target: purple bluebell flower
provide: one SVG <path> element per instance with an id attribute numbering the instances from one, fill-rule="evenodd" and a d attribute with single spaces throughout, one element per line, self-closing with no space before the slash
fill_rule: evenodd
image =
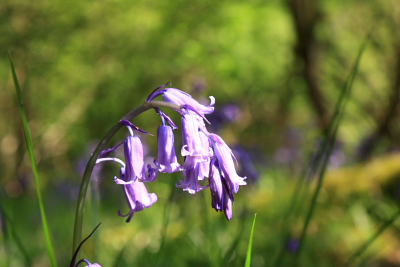
<path id="1" fill-rule="evenodd" d="M 183 165 L 183 174 L 185 178 L 178 187 L 182 188 L 192 194 L 193 194 L 207 187 L 200 186 L 198 181 L 204 179 L 204 177 L 208 176 L 209 170 L 209 161 L 212 154 L 208 139 L 199 129 L 203 127 L 205 128 L 202 118 L 197 115 L 183 112 L 182 119 L 182 130 L 183 146 L 180 154 L 185 157 L 185 161 Z"/>
<path id="2" fill-rule="evenodd" d="M 177 160 L 174 144 L 174 136 L 173 131 L 171 127 L 166 125 L 162 125 L 158 127 L 157 135 L 158 139 L 158 161 L 155 161 L 156 166 L 158 167 L 158 171 L 162 173 L 171 173 L 176 172 L 181 170 L 181 167 Z"/>
<path id="3" fill-rule="evenodd" d="M 148 193 L 146 186 L 145 187 L 144 182 L 137 179 L 133 181 L 126 182 L 126 165 L 120 160 L 116 158 L 102 158 L 98 159 L 96 163 L 99 163 L 105 161 L 114 161 L 119 163 L 123 166 L 120 170 L 120 178 L 114 176 L 114 181 L 118 184 L 123 185 L 126 197 L 130 210 L 125 216 L 119 210 L 118 212 L 119 216 L 124 217 L 128 217 L 126 222 L 130 222 L 135 212 L 137 212 L 150 207 L 158 200 L 156 193 Z"/>
<path id="4" fill-rule="evenodd" d="M 120 170 L 120 177 L 115 177 L 114 180 L 117 184 L 123 185 L 126 197 L 130 210 L 126 215 L 122 215 L 120 211 L 118 211 L 119 216 L 128 217 L 126 222 L 129 222 L 135 213 L 149 207 L 157 201 L 157 196 L 153 193 L 148 193 L 143 181 L 154 181 L 157 172 L 149 172 L 149 176 L 147 178 L 146 175 L 144 166 L 143 147 L 139 137 L 133 135 L 131 127 L 127 127 L 130 131 L 131 135 L 127 137 L 124 143 L 124 154 L 126 163 L 117 158 L 106 157 L 97 159 L 96 164 L 105 161 L 114 161 L 120 163 L 122 166 Z M 118 147 L 106 150 L 102 155 L 107 155 Z"/>
<path id="5" fill-rule="evenodd" d="M 164 86 L 158 88 L 150 94 L 146 101 L 150 101 L 157 97 L 157 96 L 162 95 L 165 102 L 167 102 L 179 105 L 188 105 L 194 108 L 198 112 L 202 114 L 211 114 L 214 110 L 215 98 L 212 96 L 210 96 L 211 102 L 208 106 L 203 105 L 199 103 L 199 102 L 192 98 L 192 96 L 178 89 L 174 88 L 170 88 L 160 89 Z"/>
<path id="6" fill-rule="evenodd" d="M 246 182 L 243 180 L 247 177 L 240 177 L 236 172 L 233 160 L 234 156 L 230 148 L 226 144 L 221 137 L 215 134 L 210 133 L 208 136 L 211 141 L 216 158 L 219 166 L 224 176 L 228 181 L 230 186 L 230 190 L 235 193 L 237 193 L 240 185 L 246 185 Z"/>
<path id="7" fill-rule="evenodd" d="M 151 207 L 159 199 L 155 193 L 148 193 L 147 189 L 143 182 L 136 180 L 131 183 L 127 184 L 123 184 L 124 189 L 126 197 L 130 210 L 125 216 L 119 210 L 118 212 L 119 216 L 124 217 L 128 217 L 126 221 L 128 223 L 133 217 L 135 212 L 141 211 L 145 208 Z M 121 168 L 121 180 L 123 180 L 124 172 L 124 168 Z"/>
<path id="8" fill-rule="evenodd" d="M 209 114 L 213 112 L 214 110 L 215 98 L 212 96 L 210 96 L 211 103 L 207 106 L 205 106 L 199 103 L 199 102 L 192 98 L 192 96 L 180 90 L 173 88 L 166 88 L 164 94 L 163 93 L 163 98 L 165 102 L 173 103 L 179 105 L 188 105 L 192 107 L 198 112 L 202 114 Z"/>
<path id="9" fill-rule="evenodd" d="M 186 113 L 182 115 L 182 130 L 183 146 L 181 152 L 182 156 L 189 156 L 197 158 L 200 160 L 204 160 L 212 155 L 210 155 L 209 147 L 203 147 L 204 142 L 200 136 L 199 127 L 203 127 L 204 123 L 199 120 L 202 118 L 192 114 Z"/>
<path id="10" fill-rule="evenodd" d="M 179 188 L 183 188 L 184 191 L 186 191 L 191 194 L 194 194 L 208 187 L 209 186 L 201 186 L 199 183 L 199 163 L 192 157 L 187 157 L 185 161 L 186 166 L 183 171 L 183 174 L 185 179 L 184 180 L 180 180 L 180 184 L 175 185 Z M 191 165 L 190 167 L 187 165 Z"/>
<path id="11" fill-rule="evenodd" d="M 224 211 L 226 217 L 229 221 L 232 217 L 232 207 L 234 198 L 232 193 L 229 188 L 229 185 L 227 181 L 223 176 L 215 158 L 212 158 L 210 165 L 210 172 L 209 176 L 210 188 L 212 199 L 212 207 L 217 211 Z"/>
<path id="12" fill-rule="evenodd" d="M 137 179 L 141 179 L 145 177 L 145 171 L 143 151 L 143 146 L 139 137 L 135 136 L 128 136 L 125 141 L 124 146 L 124 155 L 126 163 L 125 172 L 125 182 L 137 181 Z"/>
<path id="13" fill-rule="evenodd" d="M 213 155 L 213 152 L 211 148 L 209 139 L 208 138 L 205 134 L 204 132 L 205 128 L 199 132 L 200 139 L 203 150 L 205 150 L 206 156 L 207 157 L 203 157 L 203 161 L 199 161 L 199 179 L 203 181 L 204 177 L 208 177 L 210 170 L 210 160 Z"/>

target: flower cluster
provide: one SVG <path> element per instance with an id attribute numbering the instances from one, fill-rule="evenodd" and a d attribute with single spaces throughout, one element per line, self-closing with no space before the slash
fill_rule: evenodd
<path id="1" fill-rule="evenodd" d="M 119 212 L 120 216 L 128 217 L 126 221 L 130 221 L 135 212 L 148 208 L 157 201 L 157 195 L 148 192 L 144 183 L 155 181 L 159 173 L 165 173 L 182 172 L 183 178 L 176 186 L 191 194 L 195 194 L 203 189 L 210 188 L 212 199 L 212 207 L 217 211 L 224 211 L 225 215 L 229 221 L 232 217 L 232 206 L 234 198 L 233 193 L 237 193 L 240 185 L 246 185 L 245 177 L 240 177 L 235 170 L 235 158 L 231 150 L 221 137 L 208 131 L 205 122 L 209 123 L 205 117 L 206 114 L 211 114 L 214 110 L 215 97 L 210 97 L 211 103 L 207 106 L 200 104 L 188 94 L 175 88 L 165 88 L 161 86 L 152 92 L 145 102 L 151 101 L 161 95 L 164 101 L 177 105 L 181 109 L 174 109 L 181 114 L 182 141 L 181 154 L 184 158 L 183 164 L 179 163 L 175 151 L 173 130 L 179 129 L 168 116 L 157 107 L 156 111 L 160 117 L 162 122 L 157 131 L 158 149 L 158 157 L 154 161 L 155 167 L 148 165 L 146 170 L 143 157 L 143 147 L 139 137 L 134 135 L 134 131 L 145 132 L 128 121 L 124 120 L 119 123 L 128 127 L 130 134 L 123 143 L 102 152 L 97 162 L 114 161 L 121 164 L 120 177 L 115 177 L 115 182 L 123 186 L 130 209 L 127 215 L 123 215 Z M 115 158 L 109 158 L 108 154 L 123 144 L 125 161 Z M 209 184 L 204 186 L 200 185 L 199 181 L 206 180 L 207 177 Z"/>

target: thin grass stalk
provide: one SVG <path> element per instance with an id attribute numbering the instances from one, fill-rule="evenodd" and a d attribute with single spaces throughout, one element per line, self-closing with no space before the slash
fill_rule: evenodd
<path id="1" fill-rule="evenodd" d="M 302 247 L 304 246 L 304 242 L 306 237 L 306 233 L 314 211 L 319 193 L 322 187 L 323 182 L 326 169 L 330 156 L 332 150 L 335 142 L 336 140 L 336 131 L 335 131 L 329 147 L 323 161 L 322 169 L 318 178 L 317 185 L 311 200 L 311 204 L 306 216 L 305 222 L 299 239 L 299 245 L 298 250 L 296 254 L 296 258 L 300 255 Z"/>
<path id="2" fill-rule="evenodd" d="M 324 156 L 319 174 L 316 188 L 312 197 L 311 204 L 306 216 L 304 225 L 301 234 L 299 242 L 299 246 L 298 250 L 296 254 L 296 260 L 301 253 L 302 248 L 303 248 L 307 230 L 315 209 L 316 204 L 324 179 L 326 169 L 329 158 L 336 140 L 337 132 L 339 126 L 343 116 L 346 103 L 349 98 L 354 79 L 358 71 L 359 65 L 360 60 L 363 53 L 369 40 L 369 36 L 368 36 L 361 45 L 353 68 L 348 79 L 345 84 L 335 108 L 335 111 L 325 136 L 325 140 L 327 140 L 324 145 L 324 147 L 328 145 L 327 152 Z"/>
<path id="3" fill-rule="evenodd" d="M 394 214 L 393 214 L 391 218 L 382 225 L 378 229 L 359 249 L 351 256 L 350 256 L 348 261 L 347 262 L 347 266 L 350 266 L 359 256 L 363 254 L 368 247 L 382 234 L 389 226 L 391 226 L 400 215 L 400 210 L 399 210 Z"/>
<path id="4" fill-rule="evenodd" d="M 91 175 L 97 159 L 100 154 L 106 147 L 115 134 L 123 127 L 119 122 L 112 126 L 106 134 L 98 144 L 96 148 L 92 154 L 86 166 L 81 183 L 80 188 L 75 217 L 73 241 L 73 246 L 72 253 L 74 254 L 81 241 L 82 235 L 82 230 L 86 197 L 88 187 L 90 180 Z M 130 120 L 134 118 L 144 112 L 150 109 L 157 107 L 167 107 L 180 110 L 180 106 L 174 104 L 161 101 L 149 101 L 151 102 L 146 102 L 140 106 L 126 114 L 121 120 Z"/>
<path id="5" fill-rule="evenodd" d="M 340 94 L 338 101 L 336 103 L 333 116 L 327 129 L 324 134 L 324 142 L 317 151 L 315 156 L 310 157 L 310 161 L 307 168 L 304 169 L 303 173 L 300 177 L 296 183 L 292 196 L 287 214 L 284 217 L 284 224 L 282 228 L 283 230 L 284 236 L 288 237 L 289 235 L 288 231 L 290 222 L 290 218 L 295 210 L 298 198 L 303 194 L 303 190 L 306 179 L 312 177 L 316 173 L 318 169 L 321 169 L 321 163 L 323 158 L 325 158 L 328 145 L 329 145 L 329 141 L 333 135 L 333 131 L 338 125 L 341 119 L 341 118 L 345 104 L 345 100 L 349 97 L 351 87 L 355 76 L 358 71 L 359 62 L 362 54 L 367 44 L 369 38 L 368 36 L 361 46 L 361 47 L 357 56 L 356 62 L 354 67 Z M 284 242 L 279 251 L 275 261 L 272 266 L 278 266 L 280 263 L 285 253 L 285 243 L 287 238 L 285 238 Z M 328 156 L 329 159 L 330 152 Z"/>
<path id="6" fill-rule="evenodd" d="M 25 109 L 23 102 L 23 98 L 18 79 L 16 74 L 14 65 L 11 58 L 10 54 L 8 54 L 10 64 L 14 83 L 19 103 L 25 136 L 25 139 L 29 156 L 35 183 L 41 217 L 42 225 L 45 237 L 46 245 L 47 252 L 51 266 L 56 267 L 57 263 L 55 257 L 54 251 L 50 236 L 50 232 L 48 226 L 47 219 L 43 202 L 41 191 L 40 181 L 38 173 L 37 168 L 34 152 L 32 138 L 31 136 Z"/>
<path id="7" fill-rule="evenodd" d="M 251 232 L 249 240 L 247 253 L 246 258 L 245 265 L 243 266 L 248 267 L 250 267 L 251 266 L 252 250 L 253 243 L 254 233 L 255 226 L 257 213 L 255 213 L 252 226 Z"/>
<path id="8" fill-rule="evenodd" d="M 286 213 L 283 217 L 282 236 L 284 236 L 283 241 L 280 246 L 274 261 L 271 266 L 281 266 L 281 263 L 286 252 L 286 244 L 290 237 L 290 225 L 292 218 L 294 221 L 299 214 L 297 210 L 298 199 L 302 196 L 306 197 L 309 192 L 308 187 L 306 189 L 305 187 L 307 179 L 310 179 L 316 172 L 316 170 L 320 163 L 325 148 L 325 144 L 318 147 L 316 152 L 312 153 L 311 151 L 309 158 L 309 161 L 306 168 L 304 168 L 299 178 L 296 182 L 292 195 L 289 207 Z"/>

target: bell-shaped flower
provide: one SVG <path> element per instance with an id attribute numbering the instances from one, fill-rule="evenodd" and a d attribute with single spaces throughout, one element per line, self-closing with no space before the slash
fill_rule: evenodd
<path id="1" fill-rule="evenodd" d="M 201 140 L 199 129 L 199 122 L 196 115 L 193 115 L 185 112 L 182 116 L 182 132 L 183 146 L 181 152 L 182 156 L 187 156 L 194 157 L 200 160 L 205 160 L 212 155 L 210 153 L 209 147 L 203 147 L 204 141 Z"/>
<path id="2" fill-rule="evenodd" d="M 130 209 L 128 213 L 124 216 L 119 210 L 118 212 L 119 216 L 124 217 L 128 217 L 126 222 L 130 222 L 130 221 L 134 215 L 134 213 L 150 207 L 158 200 L 156 193 L 148 193 L 147 189 L 143 181 L 136 180 L 130 183 L 121 183 L 124 179 L 125 172 L 125 168 L 122 166 L 120 173 L 120 180 L 116 176 L 114 181 L 118 184 L 122 184 L 124 188 L 126 198 Z"/>
<path id="3" fill-rule="evenodd" d="M 234 198 L 232 193 L 229 188 L 229 184 L 223 176 L 218 166 L 215 158 L 212 158 L 210 165 L 210 173 L 209 178 L 210 184 L 210 188 L 212 199 L 212 207 L 217 211 L 224 211 L 226 217 L 229 221 L 232 217 L 232 207 Z"/>
<path id="4" fill-rule="evenodd" d="M 235 193 L 237 193 L 240 185 L 246 185 L 246 182 L 243 180 L 247 177 L 240 177 L 236 172 L 233 159 L 234 156 L 230 148 L 226 144 L 220 136 L 211 133 L 207 135 L 211 141 L 215 156 L 216 156 L 219 168 L 220 168 L 224 176 L 229 182 L 230 190 Z"/>
<path id="5" fill-rule="evenodd" d="M 137 181 L 137 179 L 141 179 L 145 177 L 145 171 L 143 151 L 143 146 L 141 141 L 139 137 L 135 136 L 128 136 L 124 143 L 124 155 L 126 163 L 125 172 L 125 182 Z"/>
<path id="6" fill-rule="evenodd" d="M 208 187 L 209 186 L 201 186 L 199 183 L 199 164 L 194 157 L 187 157 L 185 160 L 185 164 L 183 165 L 186 165 L 183 171 L 183 174 L 185 178 L 184 180 L 180 180 L 180 184 L 175 185 L 179 188 L 183 188 L 184 191 L 188 191 L 188 193 L 193 194 L 194 194 Z"/>
<path id="7" fill-rule="evenodd" d="M 102 151 L 97 162 L 98 163 L 104 161 L 111 160 L 118 161 L 121 163 L 119 159 L 111 158 L 106 158 L 109 154 L 123 144 L 125 161 L 126 164 L 122 163 L 125 168 L 125 173 L 123 181 L 125 183 L 129 183 L 138 179 L 146 180 L 146 173 L 144 163 L 144 159 L 143 146 L 141 141 L 139 137 L 133 135 L 133 130 L 149 134 L 136 126 L 130 122 L 126 120 L 121 120 L 120 123 L 127 126 L 127 127 L 130 132 L 130 136 L 127 137 L 124 142 L 119 144 L 112 148 Z"/>
<path id="8" fill-rule="evenodd" d="M 114 161 L 119 163 L 123 166 L 120 170 L 120 178 L 116 177 L 113 180 L 118 184 L 123 185 L 126 197 L 130 210 L 126 215 L 122 215 L 118 210 L 118 214 L 123 217 L 128 217 L 126 222 L 129 222 L 135 213 L 151 206 L 157 201 L 157 196 L 153 193 L 148 193 L 143 181 L 155 180 L 156 172 L 149 172 L 149 177 L 145 176 L 145 172 L 143 154 L 143 146 L 138 136 L 134 136 L 130 124 L 128 128 L 132 134 L 127 137 L 123 144 L 124 148 L 125 163 L 121 160 L 117 158 L 104 157 L 97 159 L 96 164 L 105 161 Z M 113 148 L 105 150 L 101 154 L 101 156 L 106 156 L 122 144 L 120 144 Z M 136 130 L 140 129 L 135 126 Z M 131 122 L 123 122 L 127 124 Z"/>
<path id="9" fill-rule="evenodd" d="M 183 105 L 188 105 L 194 108 L 198 112 L 202 114 L 211 114 L 214 110 L 215 98 L 212 96 L 210 96 L 211 102 L 208 106 L 203 105 L 194 99 L 193 99 L 191 95 L 178 89 L 174 88 L 168 88 L 160 89 L 168 84 L 159 87 L 150 94 L 146 101 L 150 101 L 157 97 L 157 96 L 162 95 L 165 102 L 167 102 L 182 106 Z"/>
<path id="10" fill-rule="evenodd" d="M 164 101 L 167 102 L 173 103 L 179 105 L 188 105 L 192 107 L 198 112 L 202 114 L 209 114 L 213 112 L 214 110 L 215 98 L 212 96 L 210 96 L 211 101 L 210 105 L 206 106 L 201 104 L 196 100 L 192 98 L 192 96 L 180 90 L 173 88 L 167 88 L 164 93 L 163 96 Z"/>
<path id="11" fill-rule="evenodd" d="M 177 160 L 174 144 L 174 136 L 173 131 L 171 127 L 166 125 L 162 125 L 158 127 L 157 135 L 158 141 L 158 162 L 155 161 L 156 166 L 158 167 L 158 171 L 162 173 L 171 173 L 176 172 L 181 170 L 181 167 Z"/>
<path id="12" fill-rule="evenodd" d="M 203 161 L 199 161 L 199 179 L 203 181 L 204 177 L 208 177 L 209 176 L 210 168 L 210 158 L 212 157 L 213 153 L 213 152 L 210 146 L 210 142 L 208 138 L 204 133 L 203 131 L 200 131 L 199 134 L 201 142 L 201 145 L 202 149 L 206 151 L 206 157 L 203 157 Z"/>

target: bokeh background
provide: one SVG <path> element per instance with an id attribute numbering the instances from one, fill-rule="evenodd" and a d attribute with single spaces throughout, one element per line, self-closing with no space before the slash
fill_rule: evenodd
<path id="1" fill-rule="evenodd" d="M 1 223 L 0 266 L 22 266 L 26 264 L 17 239 L 21 242 L 34 266 L 48 266 L 35 188 L 25 144 L 21 119 L 6 52 L 12 56 L 21 85 L 33 138 L 49 222 L 58 261 L 62 267 L 70 260 L 75 207 L 82 173 L 91 152 L 110 127 L 129 111 L 142 103 L 153 89 L 168 82 L 206 104 L 210 95 L 216 98 L 216 112 L 208 117 L 212 124 L 208 129 L 221 135 L 234 150 L 240 161 L 240 173 L 247 176 L 248 185 L 241 188 L 235 199 L 234 216 L 230 222 L 211 208 L 209 191 L 205 190 L 193 196 L 173 186 L 181 179 L 180 174 L 164 175 L 147 187 L 159 196 L 159 201 L 149 209 L 136 214 L 128 225 L 116 213 L 127 209 L 122 189 L 113 183 L 113 176 L 118 174 L 118 166 L 106 163 L 94 170 L 86 212 L 84 233 L 89 233 L 99 221 L 103 223 L 92 239 L 84 246 L 83 256 L 104 266 L 243 266 L 253 214 L 258 212 L 253 253 L 253 266 L 271 266 L 281 247 L 286 247 L 285 261 L 293 256 L 304 219 L 301 212 L 290 224 L 290 236 L 284 236 L 280 230 L 290 203 L 296 181 L 307 164 L 309 156 L 327 128 L 342 87 L 349 75 L 362 42 L 370 35 L 338 134 L 338 139 L 333 152 L 299 266 L 340 266 L 397 210 L 400 197 L 400 119 L 399 115 L 400 77 L 400 2 L 396 0 L 344 1 L 329 0 L 215 1 L 204 0 L 148 1 L 105 0 L 91 1 L 3 0 L 0 4 L 0 196 L 2 209 L 11 215 L 12 224 Z M 365 266 L 400 266 L 400 222 L 394 222 L 368 249 Z M 154 135 L 160 122 L 152 110 L 132 121 Z M 156 138 L 143 136 L 149 161 L 156 154 Z M 111 142 L 116 144 L 125 138 L 127 131 L 121 131 Z M 309 197 L 297 200 L 305 210 L 309 204 Z M 164 109 L 178 123 L 180 116 Z M 177 130 L 177 145 L 181 137 Z"/>

